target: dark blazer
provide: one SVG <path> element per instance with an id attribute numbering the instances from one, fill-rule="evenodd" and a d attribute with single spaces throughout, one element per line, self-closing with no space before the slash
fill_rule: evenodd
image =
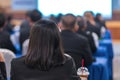
<path id="1" fill-rule="evenodd" d="M 9 33 L 5 32 L 6 31 L 1 31 L 0 34 L 0 48 L 3 48 L 8 49 L 14 52 L 15 53 L 16 53 L 16 49 L 13 45 L 10 39 L 10 37 Z"/>
<path id="2" fill-rule="evenodd" d="M 90 45 L 90 49 L 91 49 L 93 55 L 96 51 L 97 49 L 97 48 L 95 44 L 94 37 L 93 39 L 92 32 L 88 31 L 77 30 L 79 31 L 77 33 L 81 35 L 82 35 L 87 38 Z"/>
<path id="3" fill-rule="evenodd" d="M 80 80 L 80 79 L 77 75 L 77 73 L 75 67 L 75 66 L 71 57 L 66 56 L 66 58 L 65 56 L 66 60 L 65 63 L 61 66 L 51 68 L 49 71 L 42 71 L 38 69 L 33 69 L 26 66 L 24 62 L 24 57 L 19 58 L 17 59 L 13 59 L 11 63 L 11 80 Z"/>
<path id="4" fill-rule="evenodd" d="M 87 29 L 85 30 L 89 31 L 94 32 L 97 34 L 99 38 L 101 37 L 101 33 L 100 29 L 101 29 L 99 24 L 96 23 L 96 25 L 93 25 L 89 22 L 87 22 Z"/>
<path id="5" fill-rule="evenodd" d="M 0 62 L 0 75 L 2 75 L 3 76 L 5 80 L 7 79 L 6 71 L 5 64 L 4 62 Z M 1 80 L 1 76 L 0 79 Z"/>
<path id="6" fill-rule="evenodd" d="M 81 62 L 83 58 L 85 62 L 85 65 L 86 67 L 90 65 L 92 62 L 92 54 L 90 50 L 89 43 L 88 45 L 88 40 L 83 36 L 68 30 L 63 30 L 61 33 L 63 45 L 65 53 L 66 53 L 72 56 L 75 61 L 76 65 L 76 69 L 77 68 L 81 67 Z"/>
<path id="7" fill-rule="evenodd" d="M 30 26 L 28 21 L 27 20 L 23 21 L 23 22 L 20 27 L 20 38 L 19 36 L 20 45 L 21 51 L 22 49 L 23 42 L 29 38 L 30 30 Z"/>

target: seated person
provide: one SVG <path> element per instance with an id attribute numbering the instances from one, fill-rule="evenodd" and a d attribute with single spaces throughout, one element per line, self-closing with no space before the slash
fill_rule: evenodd
<path id="1" fill-rule="evenodd" d="M 11 80 L 78 80 L 80 79 L 77 75 L 76 69 L 73 60 L 70 56 L 64 54 L 62 46 L 61 41 L 59 30 L 54 22 L 45 20 L 41 20 L 37 22 L 32 26 L 32 28 L 30 32 L 30 39 L 27 54 L 25 56 L 15 59 L 12 60 L 11 65 Z"/>
<path id="2" fill-rule="evenodd" d="M 3 28 L 5 24 L 6 21 L 4 13 L 0 13 L 0 48 L 3 48 L 8 49 L 14 52 L 15 54 L 16 52 L 16 50 L 12 43 L 10 39 L 10 37 L 9 33 L 4 31 Z"/>
<path id="3" fill-rule="evenodd" d="M 79 28 L 77 23 L 76 18 L 73 14 L 67 14 L 63 16 L 59 24 L 59 28 L 61 28 L 61 33 L 63 45 L 65 53 L 66 53 L 72 56 L 75 61 L 76 65 L 76 68 L 78 68 L 82 66 L 81 61 L 82 63 L 82 59 L 84 59 L 85 63 L 85 65 L 86 67 L 91 65 L 92 63 L 92 52 L 91 52 L 87 38 L 83 36 L 76 33 L 76 32 L 78 29 Z"/>
<path id="4" fill-rule="evenodd" d="M 6 80 L 7 77 L 6 73 L 6 69 L 4 61 L 4 58 L 1 52 L 0 54 L 0 80 Z"/>
<path id="5" fill-rule="evenodd" d="M 99 38 L 101 38 L 101 34 L 100 29 L 101 31 L 100 26 L 99 24 L 95 22 L 94 17 L 94 15 L 92 11 L 87 11 L 84 13 L 84 17 L 86 21 L 87 25 L 87 26 L 86 30 L 89 31 L 96 33 Z"/>
<path id="6" fill-rule="evenodd" d="M 101 31 L 101 37 L 103 38 L 107 29 L 106 23 L 101 14 L 99 13 L 97 13 L 95 19 L 96 22 L 100 25 Z"/>
<path id="7" fill-rule="evenodd" d="M 94 36 L 95 33 L 94 32 L 86 31 L 86 27 L 87 27 L 87 25 L 83 18 L 81 17 L 81 20 L 77 20 L 78 21 L 78 26 L 79 26 L 79 28 L 77 32 L 78 34 L 82 35 L 87 38 L 90 45 L 90 49 L 91 49 L 93 55 L 96 51 L 98 46 L 98 42 L 100 42 L 98 41 L 98 37 L 97 37 L 97 42 L 96 41 L 95 37 Z M 97 35 L 96 35 L 97 36 Z M 97 44 L 96 44 L 97 43 Z"/>

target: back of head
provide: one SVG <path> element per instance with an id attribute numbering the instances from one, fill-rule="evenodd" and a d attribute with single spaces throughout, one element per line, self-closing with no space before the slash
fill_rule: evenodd
<path id="1" fill-rule="evenodd" d="M 85 20 L 81 17 L 81 20 L 79 21 L 77 21 L 79 28 L 79 30 L 81 30 L 85 29 L 87 25 Z"/>
<path id="2" fill-rule="evenodd" d="M 35 22 L 41 19 L 42 17 L 42 13 L 39 11 L 35 9 L 36 10 L 31 11 L 26 15 L 29 16 L 32 22 Z"/>
<path id="3" fill-rule="evenodd" d="M 4 25 L 6 20 L 5 17 L 6 16 L 2 13 L 0 13 L 0 28 L 3 28 Z"/>
<path id="4" fill-rule="evenodd" d="M 61 22 L 64 28 L 73 29 L 75 27 L 76 21 L 76 17 L 72 14 L 67 14 L 63 16 L 61 20 Z"/>
<path id="5" fill-rule="evenodd" d="M 25 61 L 26 63 L 29 67 L 38 68 L 42 70 L 46 70 L 51 69 L 49 68 L 55 65 L 59 65 L 62 64 L 64 60 L 63 51 L 61 44 L 60 34 L 56 24 L 54 22 L 46 20 L 39 20 L 39 21 L 35 23 L 32 27 L 30 34 L 30 40 L 28 50 Z"/>
<path id="6" fill-rule="evenodd" d="M 97 13 L 95 17 L 95 20 L 98 22 L 100 22 L 102 17 L 103 16 L 99 13 Z"/>

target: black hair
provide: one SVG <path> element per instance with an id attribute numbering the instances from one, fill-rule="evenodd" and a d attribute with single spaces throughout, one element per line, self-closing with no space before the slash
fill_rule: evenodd
<path id="1" fill-rule="evenodd" d="M 33 68 L 39 68 L 39 69 L 44 71 L 48 70 L 52 67 L 59 66 L 63 64 L 64 62 L 64 58 L 62 45 L 59 31 L 56 24 L 52 21 L 48 20 L 39 20 L 39 21 L 35 23 L 32 27 L 30 34 L 30 40 L 28 49 L 25 59 L 25 64 L 30 67 Z"/>
<path id="2" fill-rule="evenodd" d="M 39 20 L 42 18 L 42 13 L 39 11 L 35 9 L 36 10 L 30 11 L 27 13 L 27 16 L 30 17 L 31 21 L 34 22 L 38 21 Z"/>
<path id="3" fill-rule="evenodd" d="M 2 13 L 0 13 L 0 28 L 3 28 L 6 20 L 5 15 Z"/>
<path id="4" fill-rule="evenodd" d="M 86 21 L 82 18 L 84 17 L 81 17 L 81 21 L 77 21 L 79 28 L 79 30 L 81 30 L 87 26 Z"/>
<path id="5" fill-rule="evenodd" d="M 97 13 L 95 17 L 95 21 L 97 22 L 101 22 L 100 21 L 99 17 L 102 16 L 100 13 Z"/>

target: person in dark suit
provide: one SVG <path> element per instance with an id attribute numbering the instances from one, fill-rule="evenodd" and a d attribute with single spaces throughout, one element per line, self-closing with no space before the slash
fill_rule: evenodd
<path id="1" fill-rule="evenodd" d="M 81 79 L 77 76 L 76 68 L 75 70 L 75 65 L 72 58 L 69 56 L 64 54 L 61 42 L 59 30 L 54 22 L 46 20 L 41 20 L 37 22 L 32 26 L 32 28 L 30 34 L 30 40 L 28 50 L 26 55 L 22 57 L 15 59 L 12 60 L 11 65 L 11 80 L 77 80 Z"/>
<path id="2" fill-rule="evenodd" d="M 10 39 L 10 37 L 9 33 L 3 30 L 3 28 L 5 25 L 5 21 L 6 21 L 4 13 L 0 13 L 0 48 L 5 48 L 10 50 L 14 52 L 15 53 L 16 53 L 16 49 L 13 45 Z"/>
<path id="3" fill-rule="evenodd" d="M 36 10 L 29 11 L 26 15 L 26 20 L 24 20 L 20 27 L 20 38 L 19 38 L 21 50 L 22 50 L 22 46 L 24 41 L 29 38 L 30 31 L 31 27 L 34 23 L 42 18 L 42 13 L 39 11 L 35 9 Z"/>
<path id="4" fill-rule="evenodd" d="M 85 30 L 90 31 L 96 33 L 99 38 L 101 38 L 101 36 L 100 25 L 99 24 L 95 22 L 94 15 L 95 14 L 91 11 L 87 11 L 84 13 L 84 17 L 86 21 L 87 25 L 87 29 Z"/>
<path id="5" fill-rule="evenodd" d="M 1 52 L 0 54 L 0 80 L 6 80 L 7 79 L 6 70 L 6 69 L 4 61 L 5 61 L 3 56 Z"/>
<path id="6" fill-rule="evenodd" d="M 63 16 L 59 24 L 59 28 L 60 27 L 62 31 L 61 32 L 62 39 L 64 50 L 67 54 L 71 55 L 75 61 L 76 65 L 76 68 L 78 68 L 82 66 L 81 61 L 82 63 L 82 59 L 84 59 L 85 63 L 86 68 L 87 67 L 91 65 L 92 61 L 92 54 L 90 50 L 89 44 L 87 38 L 86 38 L 83 36 L 76 33 L 76 32 L 78 29 L 79 28 L 77 24 L 76 17 L 72 14 L 67 14 Z"/>
<path id="7" fill-rule="evenodd" d="M 103 28 L 107 29 L 106 23 L 101 14 L 102 13 L 97 13 L 95 17 L 95 21 L 101 26 L 99 27 L 105 27 Z"/>
<path id="8" fill-rule="evenodd" d="M 77 32 L 78 34 L 82 35 L 88 39 L 90 45 L 90 49 L 91 49 L 93 55 L 96 51 L 97 50 L 97 46 L 95 44 L 94 38 L 92 34 L 94 32 L 86 31 L 87 26 L 86 21 L 82 18 L 84 17 L 78 16 L 77 15 L 77 20 L 79 28 Z"/>

